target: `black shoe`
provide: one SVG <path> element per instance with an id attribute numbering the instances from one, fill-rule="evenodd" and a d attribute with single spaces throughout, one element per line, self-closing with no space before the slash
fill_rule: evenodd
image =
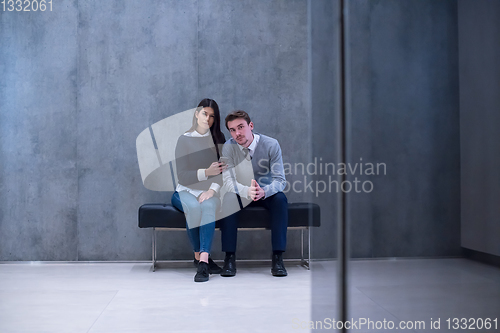
<path id="1" fill-rule="evenodd" d="M 220 267 L 209 257 L 209 263 L 208 261 L 209 269 L 209 274 L 219 274 L 222 272 L 222 268 Z M 196 268 L 198 267 L 199 261 L 199 260 L 194 259 L 193 263 Z"/>
<path id="2" fill-rule="evenodd" d="M 205 282 L 209 280 L 209 268 L 207 263 L 205 262 L 199 262 L 197 272 L 194 278 L 194 281 L 197 282 Z"/>
<path id="3" fill-rule="evenodd" d="M 283 261 L 282 254 L 273 254 L 272 259 L 272 267 L 271 272 L 273 276 L 281 277 L 286 276 L 287 276 L 287 272 L 284 265 Z"/>
<path id="4" fill-rule="evenodd" d="M 209 269 L 209 273 L 212 274 L 220 274 L 222 272 L 222 268 L 220 267 L 209 257 L 209 261 L 208 263 Z"/>
<path id="5" fill-rule="evenodd" d="M 220 274 L 221 276 L 226 277 L 231 277 L 235 276 L 236 272 L 235 254 L 227 255 L 227 253 L 224 261 L 224 265 Z"/>

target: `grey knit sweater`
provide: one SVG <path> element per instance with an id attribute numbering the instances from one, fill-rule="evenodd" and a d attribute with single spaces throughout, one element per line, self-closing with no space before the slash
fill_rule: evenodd
<path id="1" fill-rule="evenodd" d="M 277 140 L 265 135 L 254 133 L 261 136 L 256 147 L 251 160 L 251 169 L 249 162 L 245 162 L 244 154 L 241 150 L 236 142 L 233 138 L 229 139 L 224 145 L 222 151 L 222 155 L 227 158 L 228 170 L 224 177 L 224 187 L 226 192 L 234 192 L 238 191 L 241 196 L 249 199 L 247 195 L 251 179 L 255 179 L 265 192 L 265 198 L 269 197 L 284 190 L 286 183 L 282 158 L 282 154 L 280 146 Z M 236 178 L 236 185 L 230 178 L 231 171 Z M 248 168 L 243 166 L 249 164 Z"/>
<path id="2" fill-rule="evenodd" d="M 212 140 L 211 136 L 201 137 L 190 137 L 183 135 L 181 135 L 178 140 L 175 151 L 176 159 L 176 167 L 178 180 L 179 184 L 193 189 L 207 191 L 212 183 L 217 183 L 222 186 L 222 178 L 220 175 L 214 176 L 209 176 L 207 180 L 199 181 L 197 177 L 197 170 L 207 168 L 212 163 L 218 160 L 216 150 Z"/>

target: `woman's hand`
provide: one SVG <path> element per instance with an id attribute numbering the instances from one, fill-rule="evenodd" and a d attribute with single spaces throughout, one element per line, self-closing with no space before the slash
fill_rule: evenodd
<path id="1" fill-rule="evenodd" d="M 206 177 L 210 176 L 214 176 L 219 174 L 224 171 L 226 167 L 223 163 L 219 162 L 214 162 L 208 167 L 210 168 L 205 169 L 205 173 Z"/>
<path id="2" fill-rule="evenodd" d="M 198 198 L 199 203 L 201 203 L 205 200 L 209 199 L 209 198 L 213 197 L 214 193 L 215 193 L 214 190 L 210 189 L 209 190 L 202 193 Z"/>

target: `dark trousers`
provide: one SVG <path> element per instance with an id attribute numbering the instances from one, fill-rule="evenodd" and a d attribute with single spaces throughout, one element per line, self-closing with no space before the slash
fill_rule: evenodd
<path id="1" fill-rule="evenodd" d="M 249 205 L 244 208 L 254 206 L 262 207 L 268 210 L 271 218 L 272 248 L 273 251 L 285 251 L 286 247 L 288 220 L 288 204 L 287 199 L 284 193 L 278 192 L 270 197 L 256 201 L 252 201 Z M 238 221 L 240 213 L 237 212 L 226 217 L 221 220 L 221 230 L 222 252 L 236 252 L 237 236 Z M 237 202 L 237 195 L 234 193 L 226 193 L 223 200 L 222 207 L 222 211 L 230 211 L 235 205 L 239 205 Z M 243 204 L 246 200 L 241 198 Z"/>

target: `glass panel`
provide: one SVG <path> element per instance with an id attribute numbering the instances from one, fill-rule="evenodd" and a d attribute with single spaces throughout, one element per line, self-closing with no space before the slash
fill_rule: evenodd
<path id="1" fill-rule="evenodd" d="M 312 304 L 311 319 L 307 322 L 301 322 L 301 328 L 314 329 L 330 329 L 332 324 L 331 319 L 338 318 L 339 306 L 339 294 L 337 293 L 338 275 L 337 263 L 338 232 L 337 234 L 340 192 L 338 189 L 340 182 L 337 169 L 340 161 L 339 120 L 340 113 L 339 60 L 340 49 L 339 44 L 339 1 L 309 1 L 309 28 L 310 50 L 309 54 L 310 64 L 310 89 L 312 117 L 312 158 L 308 167 L 308 176 L 311 180 L 314 191 L 310 199 L 321 207 L 321 227 L 312 229 L 312 250 L 314 258 L 318 259 L 312 265 L 312 277 L 311 282 Z"/>
<path id="2" fill-rule="evenodd" d="M 347 183 L 339 192 L 323 193 L 315 198 L 322 208 L 322 226 L 313 232 L 313 252 L 317 258 L 340 258 L 337 250 L 340 226 L 340 191 L 345 192 L 347 202 L 348 244 L 350 260 L 347 269 L 347 297 L 342 298 L 341 260 L 316 261 L 313 265 L 312 292 L 312 316 L 308 328 L 318 330 L 344 327 L 339 321 L 343 306 L 347 307 L 347 325 L 353 332 L 398 331 L 403 330 L 417 332 L 470 330 L 497 331 L 500 314 L 500 227 L 499 218 L 500 180 L 499 109 L 500 45 L 499 2 L 445 1 L 345 1 L 346 55 L 346 127 Z M 341 58 L 339 2 L 310 2 L 311 76 L 311 99 L 313 122 L 313 156 L 336 163 L 338 174 L 341 157 L 340 107 L 341 73 L 337 66 Z M 329 177 L 324 174 L 315 177 L 315 186 Z"/>

